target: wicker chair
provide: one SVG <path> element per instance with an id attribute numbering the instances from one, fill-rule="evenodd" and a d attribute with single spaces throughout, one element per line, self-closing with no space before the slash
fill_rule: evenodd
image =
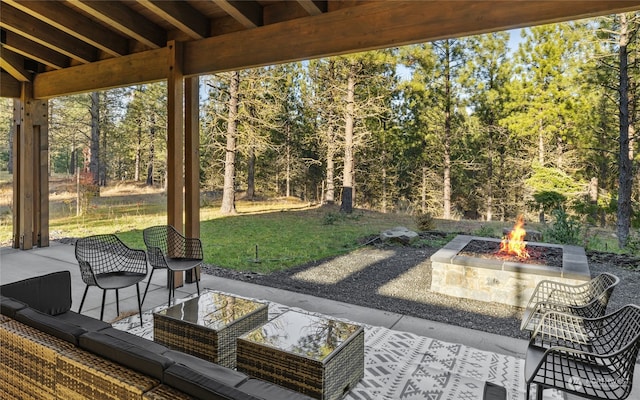
<path id="1" fill-rule="evenodd" d="M 543 280 L 536 287 L 524 311 L 521 326 L 521 330 L 533 331 L 544 313 L 548 311 L 556 311 L 575 315 L 587 318 L 596 318 L 604 315 L 613 290 L 620 280 L 614 275 L 607 273 L 602 273 L 586 283 L 579 285 L 571 285 L 549 280 Z"/>
<path id="2" fill-rule="evenodd" d="M 583 318 L 556 312 L 548 312 L 538 325 L 528 347 L 525 364 L 526 399 L 529 399 L 531 385 L 537 385 L 537 398 L 542 400 L 542 391 L 547 388 L 554 388 L 583 397 L 593 399 L 625 399 L 631 393 L 635 363 L 640 347 L 640 308 L 636 305 L 627 305 L 613 313 L 597 318 Z"/>
<path id="3" fill-rule="evenodd" d="M 142 303 L 140 297 L 139 282 L 145 278 L 148 271 L 147 258 L 144 250 L 131 249 L 116 236 L 112 234 L 105 234 L 86 237 L 77 240 L 75 246 L 75 256 L 79 264 L 82 279 L 86 286 L 78 312 L 81 312 L 89 287 L 96 286 L 103 290 L 100 319 L 103 320 L 105 299 L 107 290 L 115 290 L 117 314 L 119 315 L 119 290 L 136 284 L 138 307 L 142 324 Z"/>
<path id="4" fill-rule="evenodd" d="M 181 234 L 172 225 L 161 225 L 147 228 L 143 230 L 143 236 L 146 247 L 150 265 L 153 267 L 143 297 L 143 303 L 146 296 L 153 273 L 156 269 L 167 269 L 170 271 L 169 276 L 169 298 L 168 305 L 170 305 L 172 294 L 175 298 L 174 277 L 174 272 L 188 271 L 192 270 L 195 277 L 198 295 L 200 295 L 199 282 L 197 274 L 197 267 L 201 265 L 203 260 L 203 252 L 201 240 L 197 238 L 188 238 Z"/>

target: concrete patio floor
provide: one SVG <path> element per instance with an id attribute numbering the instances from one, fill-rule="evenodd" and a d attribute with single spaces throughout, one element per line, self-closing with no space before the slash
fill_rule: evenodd
<path id="1" fill-rule="evenodd" d="M 269 287 L 202 274 L 200 288 L 206 288 L 269 301 L 370 325 L 408 332 L 444 341 L 459 343 L 481 350 L 493 352 L 523 359 L 527 346 L 527 341 L 398 314 Z M 53 241 L 49 247 L 24 251 L 7 247 L 0 247 L 0 284 L 8 283 L 52 272 L 66 270 L 70 271 L 72 282 L 72 310 L 77 311 L 85 288 L 74 253 L 74 246 Z M 166 273 L 161 271 L 155 273 L 143 306 L 143 312 L 167 303 Z M 81 314 L 99 318 L 102 293 L 100 289 L 90 288 Z M 120 290 L 120 313 L 137 313 L 137 301 L 135 287 Z M 109 291 L 106 301 L 104 320 L 110 322 L 116 319 L 115 294 Z M 636 365 L 634 380 L 634 387 L 629 399 L 640 399 L 640 366 Z M 196 284 L 186 284 L 176 290 L 176 297 L 180 298 L 196 293 Z M 147 282 L 146 278 L 141 284 L 141 296 Z M 579 398 L 569 395 L 565 397 L 571 400 Z"/>

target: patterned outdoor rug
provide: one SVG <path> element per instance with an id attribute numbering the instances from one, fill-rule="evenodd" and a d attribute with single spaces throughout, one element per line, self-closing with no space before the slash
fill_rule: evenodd
<path id="1" fill-rule="evenodd" d="M 524 360 L 509 356 L 480 350 L 460 344 L 445 342 L 409 333 L 392 330 L 385 328 L 365 325 L 365 377 L 345 396 L 344 400 L 474 400 L 481 399 L 485 382 L 491 382 L 505 387 L 510 400 L 523 400 L 525 396 L 525 386 L 523 378 Z M 143 324 L 141 328 L 137 313 L 113 323 L 113 327 L 153 340 L 153 313 L 165 309 L 166 305 L 143 313 Z M 289 310 L 306 311 L 275 303 L 262 301 L 269 306 L 269 320 Z M 544 400 L 563 399 L 561 392 L 550 390 L 546 390 Z M 188 298 L 175 300 L 182 303 Z"/>

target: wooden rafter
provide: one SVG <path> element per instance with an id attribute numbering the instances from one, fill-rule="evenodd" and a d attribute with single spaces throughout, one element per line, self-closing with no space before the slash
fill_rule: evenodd
<path id="1" fill-rule="evenodd" d="M 83 63 L 89 63 L 97 60 L 97 52 L 94 47 L 58 29 L 53 27 L 42 21 L 7 4 L 3 4 L 0 16 L 0 27 L 19 34 L 42 45 Z"/>
<path id="2" fill-rule="evenodd" d="M 165 31 L 155 24 L 136 13 L 119 2 L 109 1 L 95 1 L 73 0 L 66 0 L 70 3 L 89 14 L 93 17 L 125 35 L 134 39 L 153 49 L 165 46 L 167 41 L 167 36 Z"/>
<path id="3" fill-rule="evenodd" d="M 216 4 L 246 28 L 253 28 L 263 25 L 262 7 L 256 1 L 242 1 L 220 0 Z"/>
<path id="4" fill-rule="evenodd" d="M 11 75 L 12 77 L 21 82 L 27 82 L 31 80 L 31 74 L 24 67 L 24 57 L 7 49 L 3 49 L 0 55 L 0 67 Z"/>
<path id="5" fill-rule="evenodd" d="M 7 49 L 41 63 L 53 69 L 60 69 L 69 67 L 69 59 L 62 54 L 22 36 L 10 31 L 6 31 L 5 43 L 3 43 L 3 50 Z"/>
<path id="6" fill-rule="evenodd" d="M 56 28 L 65 33 L 91 45 L 99 49 L 112 56 L 120 56 L 128 54 L 128 44 L 126 39 L 101 25 L 79 13 L 74 11 L 58 2 L 51 1 L 45 2 L 46 1 L 3 0 L 4 3 L 10 5 L 31 16 Z"/>
<path id="7" fill-rule="evenodd" d="M 209 36 L 209 23 L 208 19 L 204 17 L 186 2 L 182 1 L 164 1 L 138 0 L 138 2 L 159 16 L 166 20 L 178 29 L 194 39 L 201 39 Z"/>
<path id="8" fill-rule="evenodd" d="M 296 0 L 305 10 L 309 15 L 316 16 L 322 14 L 326 9 L 326 2 L 315 1 L 311 0 Z"/>

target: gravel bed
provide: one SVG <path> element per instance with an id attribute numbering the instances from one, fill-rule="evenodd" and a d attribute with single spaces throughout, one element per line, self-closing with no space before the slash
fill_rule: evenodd
<path id="1" fill-rule="evenodd" d="M 412 316 L 522 339 L 527 337 L 519 328 L 523 309 L 517 307 L 458 298 L 431 292 L 431 267 L 429 259 L 439 248 L 384 245 L 371 245 L 363 247 L 348 254 L 299 266 L 288 270 L 267 275 L 234 271 L 209 265 L 203 266 L 204 273 L 307 294 L 349 303 Z M 608 310 L 614 310 L 628 303 L 638 304 L 640 293 L 640 277 L 637 260 L 622 256 L 603 253 L 588 253 L 592 275 L 607 271 L 621 277 L 621 284 L 615 289 Z"/>

